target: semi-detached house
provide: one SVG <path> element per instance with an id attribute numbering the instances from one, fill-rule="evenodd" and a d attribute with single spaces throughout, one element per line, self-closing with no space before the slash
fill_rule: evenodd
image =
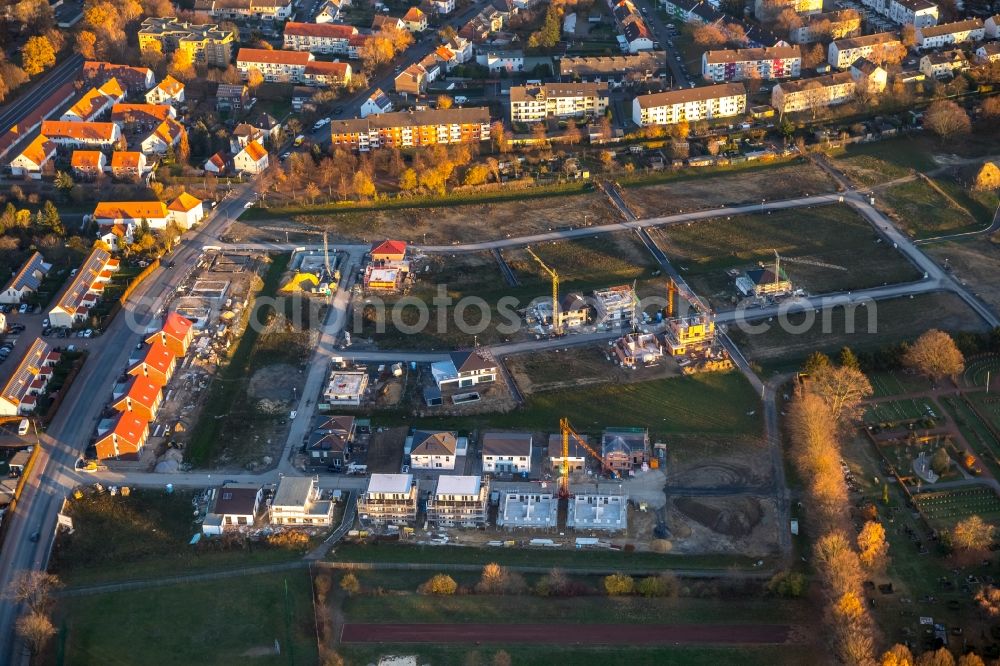
<path id="1" fill-rule="evenodd" d="M 110 253 L 100 248 L 94 248 L 78 270 L 70 283 L 58 298 L 56 303 L 49 311 L 50 326 L 70 328 L 84 321 L 89 310 L 99 299 L 106 284 L 119 267 L 119 260 L 111 257 Z"/>
<path id="2" fill-rule="evenodd" d="M 121 412 L 129 412 L 146 421 L 154 421 L 162 402 L 161 387 L 145 376 L 133 376 L 128 382 L 122 394 L 111 406 Z"/>
<path id="3" fill-rule="evenodd" d="M 633 101 L 633 121 L 640 126 L 671 124 L 737 116 L 746 112 L 747 95 L 743 83 L 727 83 L 637 96 Z"/>
<path id="4" fill-rule="evenodd" d="M 799 77 L 801 70 L 801 48 L 797 46 L 777 46 L 761 48 L 714 50 L 704 52 L 702 58 L 702 77 L 715 82 L 738 81 L 753 79 L 768 80 Z"/>
<path id="5" fill-rule="evenodd" d="M 135 459 L 142 450 L 148 438 L 148 421 L 133 412 L 124 411 L 118 413 L 106 431 L 99 433 L 95 446 L 98 459 L 103 460 L 111 458 L 122 459 Z"/>
<path id="6" fill-rule="evenodd" d="M 410 464 L 413 469 L 442 470 L 454 470 L 457 457 L 460 454 L 458 440 L 454 432 L 444 431 L 415 431 L 411 437 L 409 453 L 410 457 Z"/>
<path id="7" fill-rule="evenodd" d="M 37 396 L 43 392 L 52 373 L 51 367 L 59 362 L 59 354 L 51 350 L 48 344 L 40 338 L 36 338 L 0 392 L 0 416 L 16 416 L 33 412 L 37 404 Z"/>

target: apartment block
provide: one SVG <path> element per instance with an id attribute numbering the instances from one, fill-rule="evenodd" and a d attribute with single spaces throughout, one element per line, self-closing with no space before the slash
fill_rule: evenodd
<path id="1" fill-rule="evenodd" d="M 560 118 L 598 116 L 604 113 L 607 108 L 609 99 L 607 85 L 600 83 L 549 83 L 535 86 L 515 86 L 510 88 L 511 116 L 512 122 L 539 122 L 549 118 Z"/>
<path id="2" fill-rule="evenodd" d="M 252 70 L 258 70 L 266 81 L 300 83 L 307 85 L 318 86 L 349 83 L 352 72 L 349 63 L 331 62 L 317 62 L 311 52 L 241 48 L 237 56 L 237 68 L 244 79 L 248 79 Z"/>
<path id="3" fill-rule="evenodd" d="M 884 17 L 900 25 L 913 25 L 918 28 L 935 25 L 938 20 L 939 13 L 937 5 L 929 0 L 861 0 L 862 5 L 880 14 Z"/>
<path id="4" fill-rule="evenodd" d="M 831 74 L 806 80 L 783 82 L 772 88 L 772 106 L 782 113 L 796 112 L 840 104 L 848 101 L 855 95 L 856 82 L 850 71 Z"/>
<path id="5" fill-rule="evenodd" d="M 981 19 L 976 18 L 961 21 L 919 28 L 916 31 L 917 46 L 921 49 L 928 49 L 957 44 L 982 41 L 985 37 L 985 25 Z"/>
<path id="6" fill-rule="evenodd" d="M 416 521 L 418 489 L 411 474 L 372 474 L 367 488 L 357 501 L 357 512 L 362 523 L 376 525 L 394 525 L 410 523 Z"/>
<path id="7" fill-rule="evenodd" d="M 760 79 L 767 80 L 799 77 L 801 70 L 801 49 L 797 46 L 776 46 L 762 48 L 715 50 L 705 51 L 702 57 L 702 76 L 707 80 L 717 82 L 740 81 L 751 79 Z"/>
<path id="8" fill-rule="evenodd" d="M 837 10 L 803 17 L 803 22 L 801 26 L 790 30 L 789 41 L 796 44 L 802 44 L 826 41 L 830 39 L 842 39 L 859 35 L 861 30 L 861 17 L 855 10 Z"/>
<path id="9" fill-rule="evenodd" d="M 218 20 L 243 20 L 247 19 L 267 21 L 281 21 L 290 19 L 294 10 L 292 0 L 195 0 L 194 7 L 195 12 L 204 12 Z"/>
<path id="10" fill-rule="evenodd" d="M 746 111 L 747 96 L 745 88 L 742 83 L 728 83 L 711 86 L 704 86 L 691 89 L 683 89 L 638 96 L 633 101 L 633 121 L 640 126 L 671 124 L 738 116 Z"/>
<path id="11" fill-rule="evenodd" d="M 331 126 L 331 138 L 333 146 L 341 146 L 364 152 L 383 147 L 413 147 L 443 144 L 477 143 L 490 140 L 490 117 L 488 107 L 470 107 L 408 112 L 390 112 L 357 119 L 334 121 Z"/>
<path id="12" fill-rule="evenodd" d="M 848 69 L 858 58 L 866 58 L 878 64 L 882 64 L 891 55 L 904 48 L 897 34 L 893 32 L 886 32 L 858 37 L 832 41 L 828 48 L 828 61 L 831 66 L 840 69 Z"/>
<path id="13" fill-rule="evenodd" d="M 353 26 L 331 23 L 306 23 L 290 22 L 285 25 L 283 36 L 283 45 L 285 49 L 290 50 L 329 54 L 349 54 L 351 38 L 359 34 L 358 30 Z"/>
<path id="14" fill-rule="evenodd" d="M 189 53 L 194 62 L 207 64 L 223 68 L 228 67 L 232 60 L 233 46 L 237 41 L 234 31 L 222 30 L 215 24 L 193 24 L 174 17 L 147 17 L 143 21 L 138 34 L 140 51 L 146 51 L 159 49 L 164 55 L 179 50 Z"/>
<path id="15" fill-rule="evenodd" d="M 489 495 L 489 480 L 479 476 L 442 476 L 438 481 L 437 488 L 427 502 L 427 520 L 439 526 L 477 527 L 486 524 Z"/>

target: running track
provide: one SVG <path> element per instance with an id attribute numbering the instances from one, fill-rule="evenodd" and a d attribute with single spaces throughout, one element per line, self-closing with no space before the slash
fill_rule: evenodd
<path id="1" fill-rule="evenodd" d="M 552 624 L 368 624 L 348 623 L 343 626 L 341 641 L 347 643 L 405 643 L 468 644 L 472 643 L 527 644 L 649 645 L 674 644 L 782 644 L 789 640 L 790 627 L 786 625 L 642 625 L 586 624 L 582 625 Z"/>

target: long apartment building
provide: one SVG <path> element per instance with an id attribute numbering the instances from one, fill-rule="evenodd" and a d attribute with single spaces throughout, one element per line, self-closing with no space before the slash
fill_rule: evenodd
<path id="1" fill-rule="evenodd" d="M 861 0 L 862 5 L 901 25 L 913 25 L 918 28 L 937 24 L 939 15 L 938 6 L 929 0 Z"/>
<path id="2" fill-rule="evenodd" d="M 237 56 L 237 68 L 244 79 L 249 79 L 251 71 L 258 70 L 266 81 L 299 83 L 312 86 L 345 85 L 350 82 L 352 71 L 349 63 L 316 61 L 312 53 L 296 51 L 241 48 Z"/>
<path id="3" fill-rule="evenodd" d="M 94 248 L 85 260 L 68 286 L 59 297 L 56 303 L 49 311 L 50 326 L 71 328 L 85 319 L 89 310 L 99 299 L 106 284 L 119 267 L 119 260 L 111 257 L 110 253 L 100 248 Z"/>
<path id="4" fill-rule="evenodd" d="M 364 152 L 383 147 L 414 147 L 444 144 L 477 143 L 490 140 L 490 117 L 488 107 L 471 107 L 408 112 L 394 112 L 372 115 L 364 118 L 334 121 L 331 125 L 332 146 L 340 146 Z"/>
<path id="5" fill-rule="evenodd" d="M 921 49 L 929 49 L 963 43 L 979 42 L 985 38 L 985 25 L 981 19 L 976 18 L 955 22 L 918 28 L 916 32 L 917 47 Z"/>
<path id="6" fill-rule="evenodd" d="M 740 81 L 756 78 L 766 80 L 799 77 L 802 59 L 800 46 L 776 46 L 772 47 L 741 49 L 711 50 L 702 54 L 702 76 L 707 80 L 717 82 Z"/>
<path id="7" fill-rule="evenodd" d="M 847 69 L 860 58 L 866 58 L 878 64 L 882 64 L 890 53 L 904 48 L 897 34 L 893 32 L 886 32 L 858 37 L 832 41 L 828 48 L 828 61 L 831 66 L 840 69 Z"/>
<path id="8" fill-rule="evenodd" d="M 194 6 L 195 12 L 204 12 L 218 20 L 230 20 L 249 19 L 269 21 L 282 21 L 291 18 L 293 11 L 293 0 L 196 0 Z"/>
<path id="9" fill-rule="evenodd" d="M 763 0 L 755 0 L 754 7 L 754 14 L 756 18 L 762 20 L 787 8 L 791 9 L 799 14 L 812 14 L 822 12 L 823 6 L 823 0 L 785 0 L 779 3 L 767 3 Z"/>
<path id="10" fill-rule="evenodd" d="M 178 50 L 188 53 L 194 62 L 225 68 L 229 66 L 232 60 L 233 46 L 237 41 L 233 31 L 220 29 L 217 24 L 193 24 L 174 17 L 148 17 L 142 21 L 138 36 L 140 50 L 144 52 L 158 50 L 167 55 Z"/>
<path id="11" fill-rule="evenodd" d="M 383 525 L 412 523 L 416 520 L 418 489 L 411 474 L 371 474 L 367 490 L 357 499 L 357 511 L 362 524 Z"/>
<path id="12" fill-rule="evenodd" d="M 604 113 L 607 108 L 609 99 L 607 85 L 600 83 L 548 83 L 539 85 L 510 87 L 511 118 L 512 122 L 539 122 L 549 118 L 562 118 L 596 116 Z"/>
<path id="13" fill-rule="evenodd" d="M 283 36 L 283 44 L 285 49 L 290 50 L 329 54 L 350 54 L 351 39 L 360 33 L 355 26 L 331 23 L 306 23 L 290 22 L 285 25 Z"/>
<path id="14" fill-rule="evenodd" d="M 845 71 L 805 80 L 782 82 L 772 89 L 772 106 L 782 113 L 796 112 L 836 105 L 849 101 L 855 95 L 856 83 L 851 71 Z"/>
<path id="15" fill-rule="evenodd" d="M 746 111 L 747 97 L 745 87 L 740 83 L 728 83 L 711 86 L 705 86 L 637 96 L 633 101 L 633 121 L 640 126 L 672 124 L 737 116 Z"/>
<path id="16" fill-rule="evenodd" d="M 791 29 L 789 35 L 789 41 L 795 44 L 803 44 L 826 41 L 830 39 L 841 39 L 859 35 L 861 30 L 861 19 L 859 13 L 853 10 L 837 10 L 803 17 L 802 25 Z"/>
<path id="17" fill-rule="evenodd" d="M 439 477 L 436 490 L 427 503 L 427 520 L 439 526 L 478 527 L 486 523 L 489 497 L 489 480 L 480 476 L 459 476 L 443 475 Z"/>
<path id="18" fill-rule="evenodd" d="M 562 57 L 559 61 L 559 76 L 564 81 L 602 82 L 616 87 L 632 81 L 646 81 L 658 78 L 664 78 L 667 70 L 665 51 L 644 51 L 636 54 L 625 54 L 614 56 L 598 56 Z"/>
<path id="19" fill-rule="evenodd" d="M 51 367 L 59 362 L 60 354 L 51 350 L 50 346 L 40 338 L 36 338 L 0 392 L 0 416 L 15 416 L 32 413 L 37 405 L 37 397 L 43 393 L 52 374 Z"/>

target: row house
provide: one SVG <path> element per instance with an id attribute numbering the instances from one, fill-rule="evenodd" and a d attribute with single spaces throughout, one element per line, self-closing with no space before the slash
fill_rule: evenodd
<path id="1" fill-rule="evenodd" d="M 789 41 L 795 44 L 803 44 L 848 38 L 859 35 L 861 31 L 861 19 L 859 13 L 854 10 L 846 9 L 809 15 L 804 17 L 801 25 L 790 30 Z"/>
<path id="2" fill-rule="evenodd" d="M 110 149 L 121 139 L 121 132 L 119 126 L 112 122 L 73 122 L 44 120 L 41 125 L 41 135 L 60 146 L 68 148 L 89 147 L 93 148 Z"/>
<path id="3" fill-rule="evenodd" d="M 562 57 L 559 61 L 559 78 L 564 81 L 574 81 L 604 83 L 612 87 L 619 88 L 630 82 L 646 81 L 665 78 L 667 69 L 666 60 L 667 55 L 665 51 L 645 51 L 635 54 L 626 54 L 614 56 L 580 57 Z"/>
<path id="4" fill-rule="evenodd" d="M 146 172 L 148 165 L 145 154 L 139 151 L 116 151 L 112 153 L 110 164 L 110 169 L 113 177 L 124 180 L 138 181 Z"/>
<path id="5" fill-rule="evenodd" d="M 185 85 L 170 75 L 167 75 L 153 88 L 146 93 L 145 98 L 147 103 L 152 104 L 182 105 L 185 101 Z"/>
<path id="6" fill-rule="evenodd" d="M 52 350 L 42 338 L 35 338 L 28 350 L 0 392 L 0 416 L 18 416 L 32 413 L 37 405 L 37 397 L 43 393 L 48 382 L 52 375 L 52 366 L 59 362 L 60 354 Z"/>
<path id="7" fill-rule="evenodd" d="M 534 86 L 514 86 L 510 88 L 511 122 L 531 123 L 543 121 L 549 118 L 594 117 L 601 115 L 606 111 L 609 101 L 608 87 L 601 83 L 548 83 Z"/>
<path id="8" fill-rule="evenodd" d="M 356 27 L 348 25 L 328 23 L 306 23 L 290 22 L 285 25 L 283 36 L 283 45 L 285 50 L 302 51 L 327 54 L 348 54 L 350 38 L 359 34 Z"/>
<path id="9" fill-rule="evenodd" d="M 144 67 L 138 67 L 101 61 L 85 61 L 81 71 L 81 79 L 92 85 L 99 85 L 113 78 L 128 92 L 143 94 L 155 85 L 155 75 L 151 69 Z"/>
<path id="10" fill-rule="evenodd" d="M 886 32 L 864 36 L 832 41 L 828 48 L 828 61 L 831 66 L 838 69 L 848 69 L 858 58 L 866 58 L 880 65 L 901 51 L 906 52 L 896 32 Z"/>
<path id="11" fill-rule="evenodd" d="M 688 89 L 684 89 L 637 96 L 633 101 L 633 121 L 640 126 L 671 124 L 738 116 L 746 112 L 747 94 L 742 83 L 727 83 Z"/>
<path id="12" fill-rule="evenodd" d="M 771 80 L 785 78 L 795 78 L 800 75 L 802 58 L 800 46 L 777 46 L 771 47 L 744 49 L 712 50 L 704 52 L 702 58 L 702 77 L 715 82 L 738 81 L 753 79 Z"/>
<path id="13" fill-rule="evenodd" d="M 138 356 L 130 360 L 130 365 L 127 373 L 132 376 L 144 377 L 161 387 L 166 386 L 172 377 L 176 366 L 177 357 L 168 347 L 159 341 L 155 341 L 143 348 Z"/>
<path id="14" fill-rule="evenodd" d="M 138 181 L 145 173 L 147 166 L 146 156 L 140 151 L 113 151 L 110 162 L 103 152 L 94 150 L 74 150 L 71 159 L 71 165 L 74 175 L 85 180 L 92 180 L 101 176 L 108 171 L 117 179 L 129 181 Z"/>
<path id="15" fill-rule="evenodd" d="M 439 478 L 436 489 L 427 502 L 427 520 L 440 527 L 460 527 L 473 528 L 486 525 L 490 490 L 489 480 L 479 476 L 464 476 L 446 475 Z"/>
<path id="16" fill-rule="evenodd" d="M 162 402 L 161 387 L 144 376 L 133 376 L 127 382 L 120 393 L 112 403 L 112 407 L 120 412 L 131 413 L 145 421 L 151 421 L 155 420 Z"/>
<path id="17" fill-rule="evenodd" d="M 331 126 L 332 145 L 345 147 L 364 152 L 383 147 L 415 147 L 432 145 L 471 144 L 489 140 L 491 119 L 487 107 L 471 107 L 408 112 L 393 112 L 370 116 L 366 118 L 334 121 Z"/>
<path id="18" fill-rule="evenodd" d="M 167 120 L 176 118 L 176 110 L 169 104 L 128 103 L 116 104 L 112 107 L 111 121 L 119 126 L 123 133 L 130 134 L 142 133 L 151 131 Z"/>
<path id="19" fill-rule="evenodd" d="M 805 80 L 782 82 L 772 89 L 771 105 L 781 113 L 787 113 L 803 111 L 845 103 L 854 97 L 856 90 L 856 80 L 849 70 Z"/>
<path id="20" fill-rule="evenodd" d="M 89 90 L 60 117 L 61 121 L 85 122 L 95 120 L 124 99 L 125 93 L 116 79 L 112 78 L 98 86 Z"/>
<path id="21" fill-rule="evenodd" d="M 76 150 L 72 153 L 71 160 L 71 166 L 74 176 L 86 180 L 93 180 L 104 174 L 108 167 L 106 155 L 103 152 L 94 150 Z"/>
<path id="22" fill-rule="evenodd" d="M 234 20 L 249 19 L 269 21 L 285 21 L 291 18 L 294 10 L 292 0 L 195 0 L 194 11 L 208 13 L 215 20 Z"/>
<path id="23" fill-rule="evenodd" d="M 901 25 L 912 25 L 917 28 L 936 25 L 939 15 L 938 6 L 929 0 L 861 0 L 862 5 L 872 10 L 894 22 Z"/>
<path id="24" fill-rule="evenodd" d="M 237 67 L 243 78 L 248 79 L 252 70 L 257 69 L 267 81 L 300 83 L 307 85 L 319 86 L 335 84 L 344 85 L 350 82 L 352 71 L 349 63 L 329 62 L 317 62 L 311 52 L 255 49 L 241 48 L 237 57 Z"/>
<path id="25" fill-rule="evenodd" d="M 926 76 L 939 79 L 952 77 L 963 71 L 969 69 L 970 65 L 965 53 L 960 50 L 956 49 L 947 51 L 926 54 L 921 59 L 919 65 L 920 72 Z"/>
<path id="26" fill-rule="evenodd" d="M 923 49 L 937 48 L 962 43 L 983 41 L 985 34 L 985 25 L 981 19 L 976 18 L 961 21 L 918 28 L 916 32 L 916 39 L 918 48 Z"/>
<path id="27" fill-rule="evenodd" d="M 363 525 L 400 525 L 416 521 L 418 498 L 418 488 L 411 474 L 372 474 L 365 492 L 360 495 L 357 501 L 357 512 Z"/>
<path id="28" fill-rule="evenodd" d="M 16 273 L 0 294 L 0 303 L 11 304 L 19 304 L 32 295 L 36 293 L 42 281 L 51 269 L 51 264 L 45 263 L 42 254 L 35 251 Z"/>
<path id="29" fill-rule="evenodd" d="M 228 67 L 232 58 L 233 47 L 238 41 L 234 31 L 220 29 L 217 24 L 193 24 L 174 17 L 147 17 L 143 21 L 138 32 L 139 47 L 142 52 L 158 52 L 167 55 L 179 50 L 188 54 L 193 62 L 224 68 Z"/>
<path id="30" fill-rule="evenodd" d="M 96 455 L 99 460 L 113 459 L 130 460 L 136 459 L 141 452 L 148 439 L 149 433 L 148 427 L 149 422 L 134 412 L 124 412 L 120 411 L 107 426 L 98 428 L 98 438 L 95 443 Z"/>
<path id="31" fill-rule="evenodd" d="M 57 144 L 44 135 L 40 134 L 36 137 L 17 155 L 10 162 L 12 176 L 30 176 L 37 179 L 41 178 L 42 170 L 55 159 L 57 152 Z"/>
<path id="32" fill-rule="evenodd" d="M 105 285 L 119 268 L 119 260 L 113 257 L 104 249 L 94 248 L 88 256 L 49 312 L 50 326 L 70 328 L 84 321 L 89 310 L 99 300 Z"/>

